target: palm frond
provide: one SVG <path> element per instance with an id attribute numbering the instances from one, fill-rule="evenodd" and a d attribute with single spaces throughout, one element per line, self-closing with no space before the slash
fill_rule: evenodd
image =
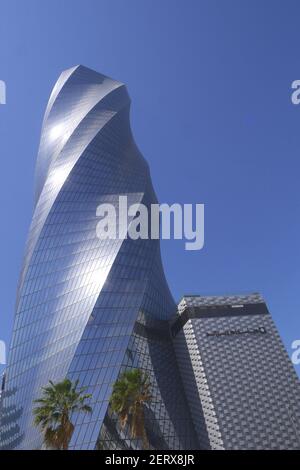
<path id="1" fill-rule="evenodd" d="M 139 369 L 130 369 L 122 373 L 114 384 L 110 402 L 111 410 L 118 415 L 120 427 L 123 428 L 129 423 L 132 439 L 141 438 L 143 443 L 143 448 L 148 448 L 148 443 L 145 426 L 144 406 L 152 401 L 151 386 L 148 375 Z"/>
<path id="2" fill-rule="evenodd" d="M 87 389 L 83 388 L 76 391 L 79 381 L 71 382 L 67 377 L 60 382 L 56 383 L 49 381 L 50 385 L 42 388 L 42 397 L 33 401 L 37 406 L 33 409 L 34 423 L 36 426 L 40 427 L 44 435 L 44 442 L 46 446 L 57 449 L 67 449 L 74 430 L 74 426 L 71 420 L 73 412 L 77 412 L 92 413 L 92 408 L 85 402 L 92 397 L 90 394 L 82 394 Z"/>

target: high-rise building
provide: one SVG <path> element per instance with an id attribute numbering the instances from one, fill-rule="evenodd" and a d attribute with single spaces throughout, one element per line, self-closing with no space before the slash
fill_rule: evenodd
<path id="1" fill-rule="evenodd" d="M 300 383 L 265 303 L 259 294 L 217 297 L 184 296 L 179 304 L 178 314 L 171 327 L 178 361 L 201 449 L 300 449 Z"/>
<path id="2" fill-rule="evenodd" d="M 198 444 L 183 391 L 167 322 L 176 309 L 165 279 L 161 262 L 159 240 L 99 239 L 96 233 L 96 208 L 101 203 L 113 204 L 118 214 L 119 195 L 127 195 L 129 204 L 142 203 L 147 206 L 157 201 L 152 186 L 148 165 L 140 153 L 133 139 L 129 122 L 130 99 L 123 84 L 82 66 L 77 66 L 62 73 L 51 94 L 44 117 L 36 171 L 35 206 L 19 282 L 12 340 L 7 367 L 3 407 L 6 411 L 1 423 L 1 448 L 38 449 L 42 444 L 41 432 L 33 426 L 33 400 L 41 395 L 41 389 L 50 380 L 56 382 L 68 377 L 73 380 L 78 379 L 92 396 L 92 415 L 75 416 L 75 428 L 70 445 L 70 449 L 119 448 L 141 448 L 141 439 L 133 439 L 128 429 L 120 429 L 116 418 L 110 410 L 109 402 L 113 384 L 123 370 L 137 367 L 147 372 L 153 387 L 153 399 L 145 412 L 147 437 L 151 448 L 164 449 L 182 449 L 197 448 Z"/>
<path id="3" fill-rule="evenodd" d="M 300 398 L 299 381 L 262 298 L 258 295 L 225 297 L 183 297 L 178 312 L 165 279 L 161 261 L 159 239 L 123 237 L 135 216 L 120 217 L 120 196 L 127 196 L 129 205 L 142 203 L 148 208 L 157 201 L 152 185 L 148 165 L 135 144 L 129 124 L 130 99 L 123 84 L 82 66 L 77 66 L 62 73 L 53 90 L 45 112 L 36 167 L 35 204 L 18 287 L 13 333 L 5 375 L 0 388 L 0 449 L 40 449 L 43 444 L 43 436 L 33 423 L 33 401 L 41 396 L 42 388 L 51 381 L 58 382 L 67 377 L 80 383 L 91 396 L 92 413 L 87 415 L 76 414 L 71 418 L 75 426 L 70 443 L 70 449 L 142 449 L 143 439 L 133 437 L 129 424 L 121 426 L 109 403 L 113 384 L 125 370 L 138 368 L 148 375 L 151 383 L 151 400 L 144 407 L 146 440 L 150 449 L 222 449 L 299 448 Z M 114 207 L 117 225 L 124 235 L 117 238 L 99 238 L 97 232 L 99 204 L 109 204 Z"/>

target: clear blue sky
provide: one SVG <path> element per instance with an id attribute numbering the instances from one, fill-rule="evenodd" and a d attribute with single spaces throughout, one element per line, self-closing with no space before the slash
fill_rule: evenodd
<path id="1" fill-rule="evenodd" d="M 300 3 L 296 1 L 215 0 L 42 0 L 2 0 L 0 8 L 0 78 L 7 82 L 7 105 L 0 106 L 1 202 L 1 280 L 0 339 L 9 340 L 11 330 L 17 281 L 32 209 L 34 168 L 43 114 L 51 89 L 62 70 L 80 63 L 126 83 L 132 98 L 132 126 L 137 144 L 150 164 L 155 188 L 161 202 L 206 203 L 206 247 L 200 252 L 185 252 L 183 241 L 163 241 L 162 246 L 166 274 L 175 299 L 185 293 L 216 294 L 258 291 L 264 295 L 289 352 L 292 340 L 300 338 L 299 254 L 300 210 L 299 182 L 300 164 L 300 106 L 293 106 L 290 99 L 292 81 L 300 78 Z"/>

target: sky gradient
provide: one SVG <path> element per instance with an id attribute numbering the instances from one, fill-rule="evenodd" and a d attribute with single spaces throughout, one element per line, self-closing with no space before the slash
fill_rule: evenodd
<path id="1" fill-rule="evenodd" d="M 291 83 L 300 78 L 299 29 L 300 3 L 296 1 L 196 0 L 84 0 L 2 0 L 0 7 L 0 77 L 7 84 L 7 105 L 0 105 L 1 205 L 0 281 L 1 285 L 0 340 L 10 341 L 16 289 L 27 233 L 32 215 L 34 170 L 43 115 L 51 90 L 61 71 L 77 64 L 83 64 L 126 84 L 132 99 L 131 124 L 137 145 L 149 163 L 154 186 L 161 203 L 205 203 L 205 245 L 203 251 L 185 251 L 183 241 L 162 241 L 162 254 L 167 278 L 176 301 L 184 294 L 218 295 L 257 291 L 263 294 L 290 355 L 292 340 L 300 339 L 299 252 L 300 210 L 299 179 L 300 168 L 299 147 L 300 107 L 291 103 Z"/>

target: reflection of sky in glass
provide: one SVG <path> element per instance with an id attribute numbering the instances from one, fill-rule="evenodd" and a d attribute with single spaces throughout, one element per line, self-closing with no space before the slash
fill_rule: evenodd
<path id="1" fill-rule="evenodd" d="M 7 439 L 6 447 L 37 448 L 41 445 L 41 434 L 32 424 L 32 402 L 49 379 L 56 381 L 68 375 L 87 387 L 92 396 L 93 414 L 88 417 L 76 417 L 76 428 L 72 441 L 72 448 L 94 448 L 107 410 L 112 384 L 117 377 L 137 318 L 141 309 L 152 319 L 166 320 L 175 308 L 162 271 L 158 240 L 100 240 L 96 234 L 96 208 L 100 203 L 109 202 L 118 208 L 119 194 L 128 195 L 128 204 L 141 203 L 148 205 L 157 201 L 150 180 L 148 166 L 133 142 L 129 122 L 130 101 L 125 86 L 83 67 L 79 66 L 62 74 L 51 95 L 44 118 L 36 175 L 36 204 L 29 233 L 19 284 L 13 336 L 7 375 L 6 390 L 17 390 L 3 401 L 6 406 L 18 405 L 23 413 L 6 425 Z M 165 438 L 180 445 L 180 439 L 170 423 L 170 411 L 166 410 L 158 385 L 157 410 L 153 412 L 163 429 L 167 422 L 170 435 Z M 154 368 L 149 358 L 148 369 Z"/>

